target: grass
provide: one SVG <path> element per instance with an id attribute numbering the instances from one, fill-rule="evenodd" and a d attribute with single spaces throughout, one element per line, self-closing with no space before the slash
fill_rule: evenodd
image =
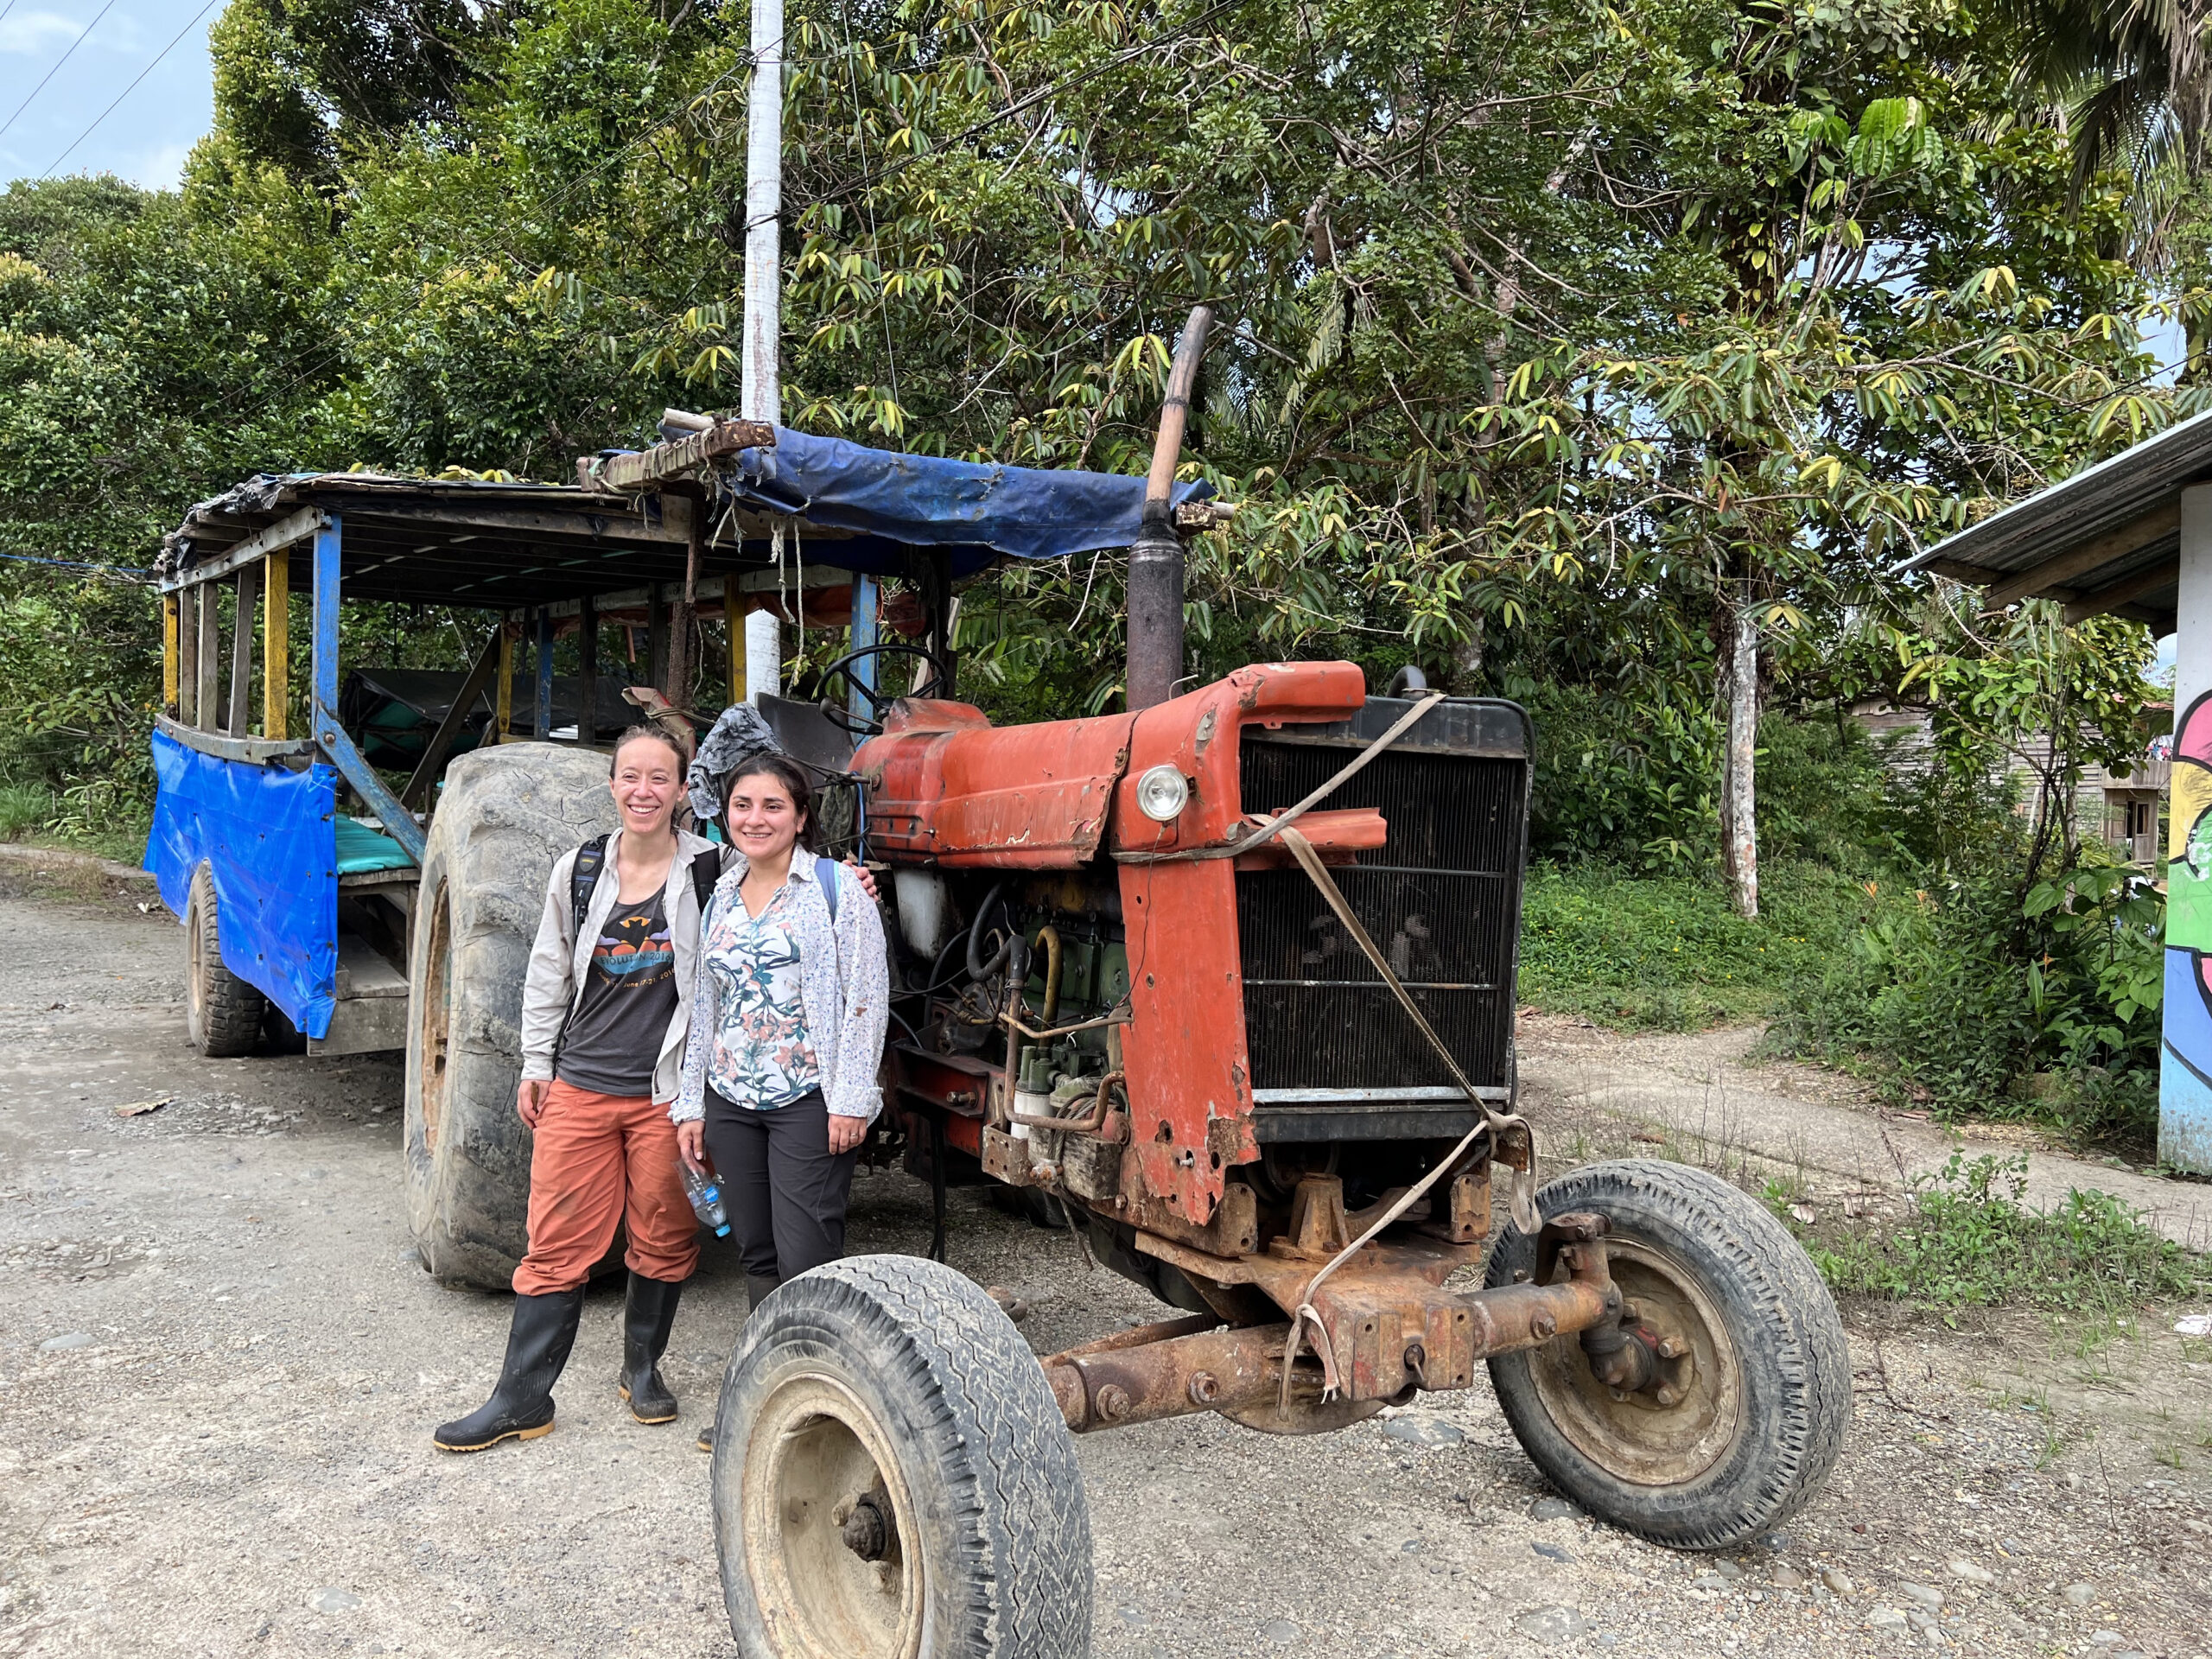
<path id="1" fill-rule="evenodd" d="M 1736 915 L 1719 880 L 1636 876 L 1599 864 L 1532 864 L 1525 891 L 1520 963 L 1522 1000 L 1546 1011 L 1576 1014 L 1605 1025 L 1633 1029 L 1687 1030 L 1768 1018 L 1780 1011 L 1792 986 L 1818 975 L 1889 896 L 1821 865 L 1783 861 L 1762 869 L 1760 918 L 1750 921 Z"/>
<path id="2" fill-rule="evenodd" d="M 1948 1315 L 1968 1307 L 2024 1306 L 2042 1309 L 2082 1346 L 2082 1357 L 2133 1326 L 2138 1308 L 2212 1292 L 2212 1260 L 2191 1253 L 2145 1224 L 2140 1215 L 2107 1193 L 2072 1191 L 2063 1205 L 2044 1212 L 2024 1205 L 2026 1158 L 1955 1154 L 1941 1172 L 1916 1179 L 1913 1212 L 1902 1224 L 1885 1231 L 1797 1224 L 1772 1196 L 1769 1203 L 1801 1238 L 1829 1283 L 1840 1291 L 1896 1300 Z M 2085 1327 L 2067 1316 L 2088 1316 Z"/>
<path id="3" fill-rule="evenodd" d="M 53 793 L 41 786 L 0 783 L 0 842 L 13 842 L 28 838 L 50 823 L 57 815 L 59 804 Z"/>

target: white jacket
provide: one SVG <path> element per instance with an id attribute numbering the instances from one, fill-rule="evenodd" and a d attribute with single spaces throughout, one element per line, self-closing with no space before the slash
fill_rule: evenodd
<path id="1" fill-rule="evenodd" d="M 556 861 L 549 878 L 544 909 L 530 957 L 524 990 L 521 1021 L 522 1080 L 550 1080 L 560 1035 L 579 1001 L 599 931 L 619 901 L 620 883 L 616 863 L 622 830 L 609 836 L 600 875 L 590 895 L 582 931 L 573 930 L 571 883 L 576 850 Z M 664 1105 L 676 1099 L 679 1090 L 702 918 L 690 868 L 696 856 L 719 857 L 721 849 L 702 837 L 678 830 L 677 847 L 663 893 L 663 907 L 673 949 L 677 1003 L 652 1068 L 652 1099 Z"/>
<path id="2" fill-rule="evenodd" d="M 800 998 L 807 1033 L 822 1073 L 820 1088 L 830 1115 L 872 1120 L 882 1108 L 879 1076 L 888 1020 L 888 954 L 880 914 L 851 868 L 832 865 L 838 887 L 838 906 L 834 922 L 818 880 L 815 856 L 798 848 L 791 864 L 790 879 L 798 892 L 789 915 L 800 955 Z M 671 1118 L 679 1122 L 702 1117 L 709 1066 L 722 1020 L 716 982 L 702 952 L 697 952 L 696 985 L 691 992 L 692 1027 Z M 742 853 L 734 853 L 709 900 L 709 918 L 745 902 L 738 893 L 749 868 Z"/>

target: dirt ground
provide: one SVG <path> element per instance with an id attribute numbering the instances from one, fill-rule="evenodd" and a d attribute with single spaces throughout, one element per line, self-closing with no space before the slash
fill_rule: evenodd
<path id="1" fill-rule="evenodd" d="M 178 998 L 181 932 L 145 892 L 86 875 L 79 891 L 14 863 L 0 870 L 0 911 L 13 951 L 0 966 L 0 1655 L 727 1655 L 698 1423 L 708 1412 L 742 1304 L 734 1262 L 713 1251 L 684 1305 L 666 1374 L 684 1403 L 679 1427 L 638 1427 L 615 1399 L 617 1293 L 594 1293 L 550 1437 L 465 1459 L 435 1452 L 429 1428 L 481 1401 L 504 1344 L 505 1302 L 437 1288 L 415 1262 L 404 1217 L 396 1062 L 274 1058 L 208 1063 L 186 1049 Z M 1785 1534 L 1726 1557 L 1678 1555 L 1594 1525 L 1548 1497 L 1483 1388 L 1334 1436 L 1281 1440 L 1202 1418 L 1084 1439 L 1078 1446 L 1097 1543 L 1096 1652 L 1102 1656 L 1362 1655 L 1841 1655 L 1924 1649 L 2212 1659 L 2212 1344 L 2171 1336 L 2175 1309 L 2144 1319 L 2139 1336 L 2083 1355 L 2031 1318 L 1961 1332 L 1852 1309 L 1856 1421 L 1837 1476 Z M 1044 1351 L 1158 1312 L 1143 1292 L 1080 1263 L 1071 1243 L 956 1194 L 955 1266 L 1033 1299 L 1026 1334 Z M 926 1194 L 888 1172 L 858 1184 L 854 1248 L 917 1253 L 927 1242 Z M 1584 1111 L 1570 1139 L 1580 1156 L 1653 1152 L 1618 1115 Z M 1605 1070 L 1602 1039 L 1577 1046 L 1581 1076 Z"/>

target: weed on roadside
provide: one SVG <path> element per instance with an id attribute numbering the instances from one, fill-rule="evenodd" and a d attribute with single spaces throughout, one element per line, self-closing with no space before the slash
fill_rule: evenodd
<path id="1" fill-rule="evenodd" d="M 2075 1190 L 2054 1211 L 2039 1211 L 2024 1205 L 2026 1157 L 1985 1155 L 1968 1161 L 1956 1152 L 1941 1171 L 1915 1179 L 1911 1211 L 1899 1225 L 1882 1231 L 1816 1230 L 1792 1215 L 1784 1183 L 1771 1183 L 1765 1196 L 1770 1208 L 1798 1233 L 1829 1283 L 1840 1291 L 1891 1300 L 1947 1314 L 1967 1307 L 2034 1306 L 2066 1318 L 2053 1328 L 2054 1338 L 2086 1356 L 2134 1327 L 2134 1310 L 2147 1303 L 2178 1300 L 2212 1290 L 2212 1262 L 2166 1239 L 2110 1194 Z"/>

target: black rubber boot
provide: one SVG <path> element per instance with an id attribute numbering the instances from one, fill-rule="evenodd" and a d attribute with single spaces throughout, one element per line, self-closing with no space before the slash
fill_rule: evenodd
<path id="1" fill-rule="evenodd" d="M 659 1425 L 675 1420 L 678 1410 L 677 1402 L 659 1375 L 657 1365 L 668 1344 L 683 1281 L 660 1281 L 631 1271 L 628 1277 L 626 1308 L 624 1361 L 620 1391 L 638 1422 Z"/>
<path id="2" fill-rule="evenodd" d="M 568 1359 L 577 1332 L 585 1292 L 580 1287 L 569 1291 L 516 1297 L 512 1325 L 502 1373 L 489 1401 L 474 1413 L 435 1429 L 434 1441 L 441 1449 L 458 1452 L 480 1452 L 507 1438 L 532 1439 L 551 1432 L 556 1412 L 550 1392 Z"/>
<path id="3" fill-rule="evenodd" d="M 771 1294 L 779 1287 L 781 1281 L 777 1274 L 749 1274 L 746 1277 L 748 1318 Z M 712 1452 L 714 1442 L 714 1423 L 710 1421 L 701 1429 L 696 1443 L 702 1452 Z"/>

